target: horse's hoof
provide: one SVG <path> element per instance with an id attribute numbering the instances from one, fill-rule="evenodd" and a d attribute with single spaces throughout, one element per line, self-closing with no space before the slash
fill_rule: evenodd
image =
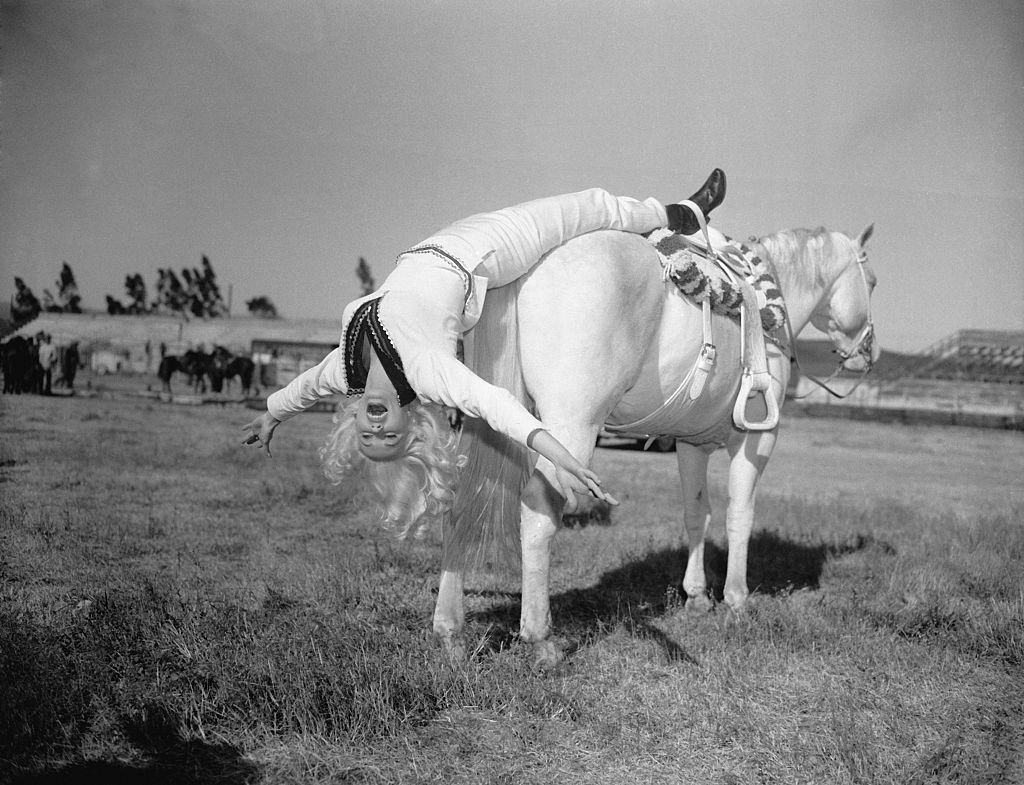
<path id="1" fill-rule="evenodd" d="M 455 664 L 462 664 L 466 662 L 468 658 L 465 644 L 461 635 L 448 635 L 444 636 L 440 636 L 441 643 L 450 663 Z"/>
<path id="2" fill-rule="evenodd" d="M 723 600 L 725 605 L 731 615 L 739 617 L 745 616 L 752 605 L 752 601 L 750 595 L 736 596 L 730 599 L 728 596 Z"/>
<path id="3" fill-rule="evenodd" d="M 714 604 L 711 599 L 707 594 L 702 593 L 692 596 L 688 596 L 684 606 L 685 613 L 689 615 L 701 615 L 709 613 L 714 610 Z"/>
<path id="4" fill-rule="evenodd" d="M 722 616 L 722 625 L 727 628 L 736 627 L 745 627 L 751 623 L 751 617 L 748 611 L 750 606 L 748 602 L 737 605 L 725 604 L 726 611 Z"/>
<path id="5" fill-rule="evenodd" d="M 533 643 L 533 664 L 536 669 L 542 672 L 552 669 L 565 659 L 564 650 L 554 641 L 550 639 L 543 640 Z"/>

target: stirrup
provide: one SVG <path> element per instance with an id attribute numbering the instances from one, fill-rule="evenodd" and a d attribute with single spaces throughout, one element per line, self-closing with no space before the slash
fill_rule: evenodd
<path id="1" fill-rule="evenodd" d="M 761 373 L 753 373 L 750 368 L 744 368 L 740 387 L 733 410 L 733 420 L 735 425 L 742 430 L 759 431 L 773 430 L 778 424 L 780 413 L 778 403 L 770 388 L 771 377 L 767 372 Z M 766 415 L 763 421 L 757 422 L 750 422 L 746 416 L 746 407 L 748 400 L 759 395 L 763 398 L 766 408 Z"/>

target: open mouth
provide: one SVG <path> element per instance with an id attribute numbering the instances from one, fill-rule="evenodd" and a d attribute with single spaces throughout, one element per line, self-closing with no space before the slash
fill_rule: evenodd
<path id="1" fill-rule="evenodd" d="M 369 403 L 366 408 L 366 413 L 369 420 L 383 420 L 386 416 L 388 412 L 388 408 L 384 405 L 379 403 Z"/>

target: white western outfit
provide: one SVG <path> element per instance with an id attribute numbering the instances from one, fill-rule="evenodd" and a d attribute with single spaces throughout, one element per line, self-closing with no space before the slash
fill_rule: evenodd
<path id="1" fill-rule="evenodd" d="M 446 405 L 487 421 L 491 427 L 524 444 L 532 430 L 545 427 L 507 391 L 483 381 L 456 358 L 457 340 L 478 321 L 486 291 L 510 283 L 527 272 L 544 254 L 572 238 L 596 230 L 609 228 L 643 234 L 668 224 L 665 209 L 659 201 L 615 197 L 600 188 L 541 199 L 457 221 L 398 257 L 397 265 L 375 293 L 351 302 L 343 311 L 341 344 L 320 363 L 268 398 L 268 411 L 282 421 L 333 394 L 362 394 L 366 379 L 362 365 L 363 335 L 365 320 L 366 305 L 373 305 L 379 332 L 386 333 L 410 389 L 422 401 Z"/>

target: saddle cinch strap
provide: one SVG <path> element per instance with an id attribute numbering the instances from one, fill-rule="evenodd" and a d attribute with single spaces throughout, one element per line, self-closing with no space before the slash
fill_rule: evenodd
<path id="1" fill-rule="evenodd" d="M 605 428 L 611 432 L 635 432 L 653 434 L 644 445 L 645 450 L 661 435 L 669 433 L 673 424 L 678 422 L 681 412 L 693 413 L 693 409 L 705 388 L 707 381 L 715 366 L 717 350 L 713 343 L 712 326 L 713 322 L 710 302 L 706 300 L 702 303 L 703 323 L 703 343 L 694 363 L 677 388 L 657 410 L 639 420 L 618 424 L 606 424 Z M 708 429 L 701 429 L 686 435 L 690 437 L 702 437 L 707 435 Z"/>
<path id="2" fill-rule="evenodd" d="M 691 372 L 691 379 L 688 391 L 688 397 L 693 401 L 697 400 L 703 391 L 706 382 L 716 363 L 717 350 L 713 342 L 711 305 L 709 300 L 704 300 L 702 304 L 703 338 L 702 346 Z"/>
<path id="3" fill-rule="evenodd" d="M 731 264 L 718 252 L 713 249 L 703 213 L 698 206 L 686 200 L 681 203 L 688 206 L 696 216 L 702 232 L 708 254 L 725 274 L 742 292 L 741 322 L 743 370 L 740 387 L 733 409 L 733 421 L 738 429 L 756 431 L 773 430 L 778 424 L 780 412 L 777 400 L 771 393 L 771 377 L 768 369 L 764 335 L 761 328 L 760 310 L 756 291 L 744 276 L 736 274 Z M 748 400 L 761 396 L 765 406 L 764 420 L 752 421 L 747 417 Z M 701 374 L 698 370 L 706 352 L 702 349 L 690 391 L 691 398 L 696 399 L 700 395 L 707 372 Z M 705 347 L 709 346 L 709 316 L 705 299 L 704 319 Z M 713 353 L 710 361 L 713 366 L 714 360 Z"/>

